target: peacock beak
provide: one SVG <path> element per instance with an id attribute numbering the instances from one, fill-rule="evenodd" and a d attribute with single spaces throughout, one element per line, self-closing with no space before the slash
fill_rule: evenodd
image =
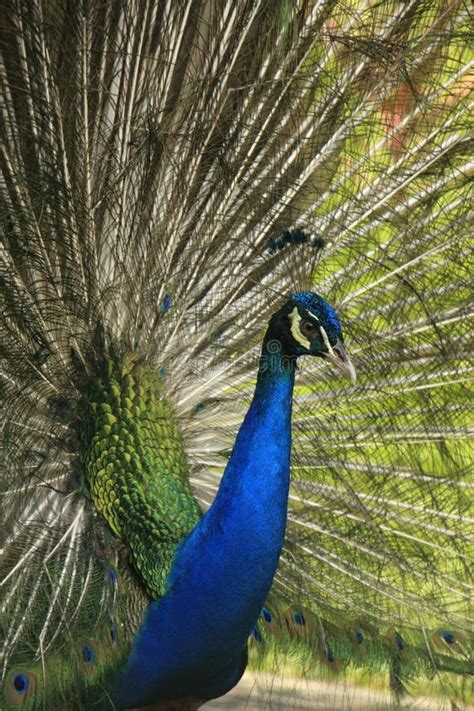
<path id="1" fill-rule="evenodd" d="M 351 380 L 352 384 L 356 384 L 356 370 L 346 350 L 344 345 L 339 338 L 336 343 L 332 348 L 332 352 L 326 353 L 324 357 L 336 366 L 340 370 Z"/>

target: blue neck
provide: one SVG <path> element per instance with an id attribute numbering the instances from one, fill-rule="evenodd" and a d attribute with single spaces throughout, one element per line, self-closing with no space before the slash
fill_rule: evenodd
<path id="1" fill-rule="evenodd" d="M 295 373 L 294 360 L 285 361 L 279 352 L 272 354 L 272 340 L 266 339 L 260 363 L 255 392 L 252 402 L 239 431 L 219 488 L 215 501 L 200 525 L 207 528 L 212 522 L 221 524 L 233 521 L 241 525 L 246 517 L 250 517 L 249 523 L 258 530 L 273 522 L 265 537 L 278 525 L 275 516 L 277 509 L 282 514 L 278 524 L 283 525 L 282 538 L 285 527 L 290 464 L 292 397 Z"/>
<path id="2" fill-rule="evenodd" d="M 268 333 L 264 343 L 254 398 L 237 437 L 213 505 L 178 550 L 168 581 L 169 587 L 164 597 L 150 606 L 119 684 L 119 697 L 131 705 L 150 700 L 158 691 L 160 698 L 176 698 L 175 693 L 202 698 L 212 698 L 224 693 L 236 683 L 243 670 L 240 656 L 269 592 L 283 543 L 286 523 L 290 465 L 292 396 L 296 362 L 272 351 L 273 342 Z M 137 696 L 127 696 L 132 684 Z"/>
<path id="3" fill-rule="evenodd" d="M 250 632 L 269 591 L 283 543 L 286 523 L 290 467 L 292 397 L 295 373 L 295 362 L 281 357 L 280 353 L 271 353 L 272 342 L 268 337 L 264 344 L 254 397 L 237 437 L 214 503 L 187 543 L 192 546 L 198 539 L 226 551 L 227 559 L 220 574 L 228 576 L 227 584 L 239 598 L 243 616 L 248 615 L 244 636 Z M 225 602 L 233 609 L 235 600 Z"/>

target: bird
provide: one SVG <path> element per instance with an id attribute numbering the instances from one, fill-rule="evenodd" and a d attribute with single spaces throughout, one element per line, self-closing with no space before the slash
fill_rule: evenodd
<path id="1" fill-rule="evenodd" d="M 6 0 L 1 30 L 2 76 L 0 393 L 2 401 L 1 455 L 0 618 L 1 710 L 138 709 L 193 711 L 236 686 L 248 665 L 279 671 L 281 659 L 295 659 L 300 673 L 384 679 L 397 701 L 435 684 L 440 708 L 469 702 L 468 678 L 472 673 L 472 468 L 470 464 L 471 298 L 470 243 L 472 67 L 469 8 L 461 1 L 316 2 L 311 0 L 80 1 Z"/>

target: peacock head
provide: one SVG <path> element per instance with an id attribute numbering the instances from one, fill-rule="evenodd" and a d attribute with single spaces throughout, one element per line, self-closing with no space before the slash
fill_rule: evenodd
<path id="1" fill-rule="evenodd" d="M 272 317 L 269 337 L 275 339 L 280 343 L 286 356 L 292 358 L 304 355 L 310 355 L 324 358 L 333 364 L 355 383 L 356 379 L 356 372 L 343 343 L 343 336 L 341 326 L 334 310 L 323 298 L 314 292 L 306 291 L 302 292 L 290 292 L 289 297 L 285 305 Z"/>

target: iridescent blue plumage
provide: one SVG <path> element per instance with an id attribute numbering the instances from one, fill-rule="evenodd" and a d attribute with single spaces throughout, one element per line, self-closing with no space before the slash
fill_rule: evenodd
<path id="1" fill-rule="evenodd" d="M 295 301 L 317 317 L 325 329 L 331 341 L 335 342 L 338 339 L 343 340 L 342 331 L 338 318 L 334 309 L 320 296 L 314 292 L 307 291 L 301 292 L 291 292 L 290 295 Z"/>
<path id="2" fill-rule="evenodd" d="M 296 302 L 325 325 L 333 343 L 343 335 L 335 313 L 322 298 L 312 292 L 292 293 L 287 303 L 272 317 L 263 346 L 254 398 L 239 432 L 213 505 L 178 549 L 167 582 L 167 593 L 159 600 L 151 604 L 139 631 L 131 655 L 112 688 L 113 697 L 121 705 L 136 706 L 156 700 L 189 697 L 202 700 L 221 696 L 238 681 L 246 666 L 246 642 L 256 623 L 270 589 L 283 543 L 286 523 L 290 468 L 292 396 L 295 374 L 296 357 L 301 353 L 300 334 L 294 330 L 292 316 Z M 309 351 L 314 355 L 325 356 L 326 346 L 316 327 Z M 301 614 L 295 621 L 300 625 L 303 618 Z"/>
<path id="3" fill-rule="evenodd" d="M 222 695 L 236 684 L 246 666 L 246 642 L 255 625 L 271 585 L 283 543 L 286 522 L 290 467 L 292 395 L 295 373 L 294 345 L 288 337 L 289 323 L 286 307 L 273 317 L 264 342 L 254 398 L 239 432 L 214 503 L 208 512 L 178 549 L 168 580 L 168 591 L 161 600 L 151 604 L 139 632 L 130 658 L 111 690 L 117 703 L 127 706 L 145 704 L 157 699 L 188 697 L 207 699 Z"/>
<path id="4" fill-rule="evenodd" d="M 237 683 L 246 666 L 246 646 L 269 592 L 283 543 L 286 523 L 290 468 L 292 396 L 295 376 L 296 357 L 302 353 L 301 340 L 305 337 L 293 323 L 294 304 L 301 304 L 304 312 L 317 319 L 326 330 L 333 345 L 343 336 L 335 311 L 319 296 L 312 292 L 292 292 L 287 302 L 271 319 L 264 341 L 254 397 L 237 437 L 216 497 L 210 509 L 179 547 L 167 580 L 167 593 L 158 601 L 152 603 L 138 632 L 132 652 L 124 668 L 112 685 L 112 694 L 118 705 L 137 706 L 161 699 L 191 698 L 205 700 L 223 695 Z M 323 357 L 327 355 L 327 346 L 318 328 L 314 326 L 314 333 L 306 352 Z M 295 624 L 304 625 L 304 616 L 300 611 L 295 618 Z"/>

